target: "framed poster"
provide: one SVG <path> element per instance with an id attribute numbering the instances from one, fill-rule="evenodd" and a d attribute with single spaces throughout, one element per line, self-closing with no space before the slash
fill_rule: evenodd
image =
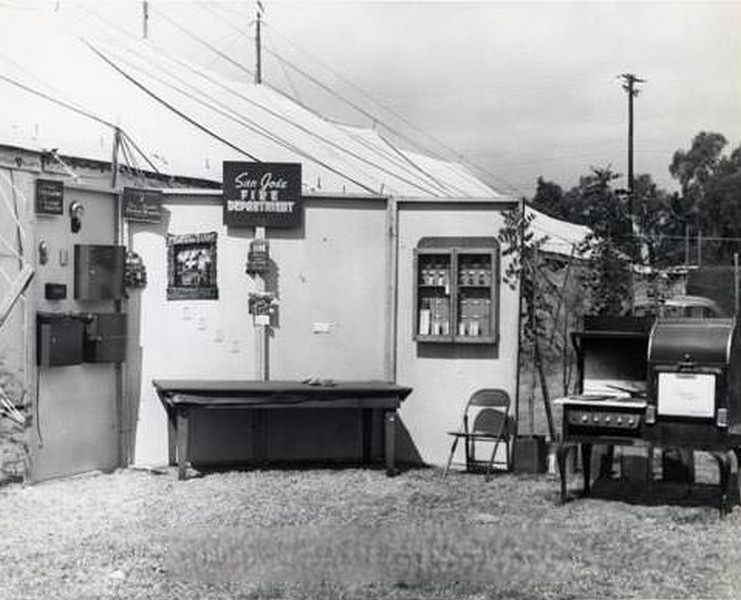
<path id="1" fill-rule="evenodd" d="M 202 234 L 167 235 L 168 274 L 167 300 L 218 299 L 217 276 L 217 232 L 201 233 Z"/>
<path id="2" fill-rule="evenodd" d="M 268 163 L 225 161 L 223 165 L 223 224 L 232 227 L 269 227 L 290 228 L 300 226 L 302 220 L 301 163 Z"/>

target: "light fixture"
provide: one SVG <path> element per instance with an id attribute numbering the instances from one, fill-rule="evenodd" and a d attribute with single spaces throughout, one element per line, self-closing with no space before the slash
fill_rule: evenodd
<path id="1" fill-rule="evenodd" d="M 77 201 L 73 201 L 69 207 L 69 212 L 71 220 L 71 229 L 72 233 L 78 233 L 81 228 L 82 222 L 82 217 L 85 211 L 84 207 L 81 203 Z"/>

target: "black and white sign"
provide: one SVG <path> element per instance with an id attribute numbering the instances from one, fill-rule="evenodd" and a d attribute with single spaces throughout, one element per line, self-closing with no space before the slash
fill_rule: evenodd
<path id="1" fill-rule="evenodd" d="M 64 185 L 62 181 L 41 179 L 36 179 L 35 208 L 36 214 L 59 215 L 63 214 Z"/>
<path id="2" fill-rule="evenodd" d="M 162 193 L 158 190 L 145 190 L 134 188 L 125 187 L 123 191 L 123 215 L 126 220 L 131 221 L 149 223 L 160 223 L 162 220 Z"/>
<path id="3" fill-rule="evenodd" d="M 301 165 L 297 163 L 263 163 L 224 161 L 223 166 L 223 212 L 225 225 L 235 227 L 276 227 L 285 228 L 298 227 L 301 223 L 302 214 L 301 191 Z"/>

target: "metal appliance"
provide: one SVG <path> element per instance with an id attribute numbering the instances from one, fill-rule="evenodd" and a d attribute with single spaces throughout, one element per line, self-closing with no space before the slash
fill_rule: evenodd
<path id="1" fill-rule="evenodd" d="M 719 467 L 720 513 L 725 514 L 733 503 L 739 503 L 738 464 L 741 457 L 741 340 L 737 322 L 733 319 L 657 319 L 648 332 L 645 320 L 604 321 L 594 330 L 595 321 L 585 321 L 585 330 L 571 334 L 577 353 L 580 394 L 556 400 L 563 408 L 562 436 L 557 451 L 561 480 L 561 500 L 566 501 L 566 466 L 569 452 L 580 446 L 583 460 L 584 493 L 589 495 L 591 454 L 594 443 L 608 446 L 642 444 L 650 449 L 657 447 L 705 451 L 714 457 Z"/>
<path id="2" fill-rule="evenodd" d="M 633 445 L 642 442 L 647 404 L 647 348 L 652 320 L 645 318 L 585 317 L 583 331 L 572 332 L 572 341 L 577 355 L 577 394 L 555 400 L 563 408 L 561 440 L 557 448 L 557 459 L 561 476 L 561 499 L 566 500 L 566 465 L 570 452 L 581 446 L 585 495 L 590 493 L 592 447 L 595 443 L 609 446 L 605 463 L 610 462 L 614 445 Z"/>

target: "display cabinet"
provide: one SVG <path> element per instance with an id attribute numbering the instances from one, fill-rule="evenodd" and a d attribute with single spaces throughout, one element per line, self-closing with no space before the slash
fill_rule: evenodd
<path id="1" fill-rule="evenodd" d="M 495 344 L 498 340 L 499 253 L 499 246 L 496 238 L 482 237 L 461 238 L 433 237 L 421 239 L 414 253 L 414 339 L 419 342 Z"/>

